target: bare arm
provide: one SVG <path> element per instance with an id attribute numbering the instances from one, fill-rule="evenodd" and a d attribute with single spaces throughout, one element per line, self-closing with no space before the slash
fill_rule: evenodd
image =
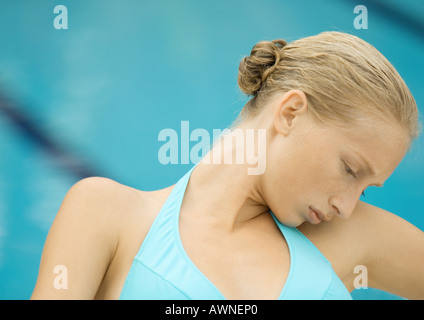
<path id="1" fill-rule="evenodd" d="M 118 237 L 110 207 L 113 207 L 114 192 L 113 181 L 102 178 L 87 178 L 76 183 L 68 192 L 60 208 L 48 234 L 45 244 L 41 260 L 38 278 L 31 299 L 90 299 L 94 297 L 117 247 Z"/>
<path id="2" fill-rule="evenodd" d="M 367 286 L 382 290 L 410 299 L 424 299 L 424 232 L 403 219 L 389 212 L 366 203 L 359 201 L 352 216 L 348 219 L 334 219 L 330 222 L 317 225 L 303 224 L 300 229 L 309 238 L 313 241 L 329 260 L 349 291 L 353 290 L 355 285 L 355 278 L 362 275 L 355 273 L 355 267 L 361 265 L 367 268 Z"/>
<path id="3" fill-rule="evenodd" d="M 368 241 L 367 254 L 365 264 L 368 269 L 369 286 L 375 288 L 390 292 L 408 299 L 424 299 L 424 232 L 403 219 L 389 212 L 361 202 L 357 209 L 363 211 L 362 215 L 367 219 L 362 224 L 366 230 Z"/>

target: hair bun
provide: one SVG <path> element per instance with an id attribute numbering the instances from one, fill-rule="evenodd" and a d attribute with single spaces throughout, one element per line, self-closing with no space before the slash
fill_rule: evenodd
<path id="1" fill-rule="evenodd" d="M 256 95 L 265 81 L 278 64 L 282 57 L 282 53 L 281 51 L 287 44 L 286 40 L 279 39 L 275 40 L 258 42 L 252 49 L 250 56 L 243 58 L 240 63 L 238 78 L 238 83 L 241 91 L 248 95 Z"/>

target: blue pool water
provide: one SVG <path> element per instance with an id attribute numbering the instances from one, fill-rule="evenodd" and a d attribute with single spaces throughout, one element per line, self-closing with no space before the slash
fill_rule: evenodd
<path id="1" fill-rule="evenodd" d="M 380 1 L 368 1 L 368 29 L 356 30 L 353 26 L 355 1 L 333 0 L 318 1 L 306 0 L 293 1 L 273 0 L 260 1 L 246 0 L 221 1 L 171 0 L 149 1 L 18 0 L 0 2 L 0 97 L 11 109 L 0 110 L 0 299 L 29 299 L 36 280 L 40 257 L 47 232 L 67 191 L 80 178 L 87 175 L 104 176 L 138 189 L 151 190 L 172 185 L 192 164 L 163 165 L 158 161 L 159 133 L 165 127 L 180 131 L 181 121 L 189 121 L 191 130 L 203 127 L 212 134 L 212 129 L 223 129 L 231 123 L 246 101 L 237 88 L 238 61 L 260 40 L 282 38 L 290 41 L 327 30 L 345 31 L 357 35 L 374 45 L 394 64 L 410 88 L 422 112 L 424 101 L 424 60 L 424 36 L 418 22 L 424 18 L 424 1 L 384 1 L 389 10 L 372 5 Z M 422 135 L 382 190 L 368 190 L 366 201 L 395 213 L 424 230 L 424 214 L 420 210 L 424 196 L 424 139 Z M 68 30 L 56 30 L 53 24 L 56 15 L 53 11 L 56 5 L 66 5 L 68 12 Z M 353 291 L 355 299 L 401 299 L 382 291 L 370 289 Z"/>

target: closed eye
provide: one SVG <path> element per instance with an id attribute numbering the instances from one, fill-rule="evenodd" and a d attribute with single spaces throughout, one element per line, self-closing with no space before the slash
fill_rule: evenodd
<path id="1" fill-rule="evenodd" d="M 346 172 L 350 175 L 356 179 L 357 179 L 357 173 L 356 173 L 349 167 L 345 161 L 343 161 L 345 168 Z M 361 195 L 364 197 L 365 197 L 365 191 L 366 190 L 362 191 Z"/>
<path id="2" fill-rule="evenodd" d="M 354 177 L 356 180 L 357 178 L 357 174 L 349 167 L 345 161 L 343 161 L 345 168 L 346 172 L 350 175 Z"/>

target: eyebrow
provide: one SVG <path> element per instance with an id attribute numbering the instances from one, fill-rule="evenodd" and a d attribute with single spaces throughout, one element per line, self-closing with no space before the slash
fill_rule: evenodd
<path id="1" fill-rule="evenodd" d="M 369 175 L 373 176 L 375 175 L 375 171 L 368 161 L 367 160 L 360 152 L 353 150 L 352 150 L 362 161 L 365 165 L 367 167 L 365 168 Z M 373 184 L 370 186 L 383 187 L 384 184 L 376 183 L 374 184 Z"/>

